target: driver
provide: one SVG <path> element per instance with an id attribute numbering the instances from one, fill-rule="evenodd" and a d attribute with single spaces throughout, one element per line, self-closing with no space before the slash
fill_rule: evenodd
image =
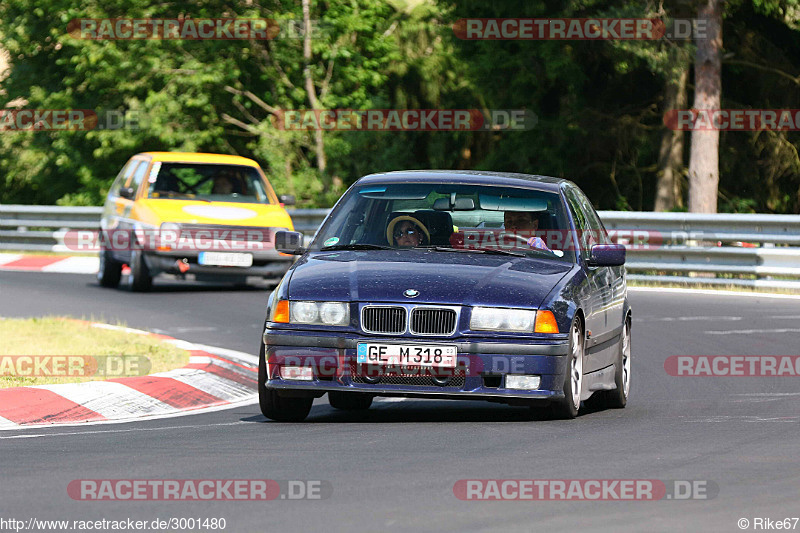
<path id="1" fill-rule="evenodd" d="M 413 217 L 403 215 L 394 218 L 389 224 L 387 228 L 387 239 L 390 245 L 395 245 L 402 248 L 410 248 L 417 247 L 430 240 L 430 236 L 428 231 L 422 223 Z"/>
<path id="2" fill-rule="evenodd" d="M 532 248 L 541 249 L 547 251 L 551 251 L 544 241 L 544 240 L 534 234 L 538 230 L 539 220 L 531 212 L 523 211 L 504 211 L 504 228 L 508 231 L 518 235 L 520 237 L 527 238 L 527 244 Z"/>
<path id="3" fill-rule="evenodd" d="M 212 194 L 220 194 L 225 195 L 233 193 L 233 184 L 231 176 L 227 174 L 222 174 L 215 179 L 212 191 Z"/>

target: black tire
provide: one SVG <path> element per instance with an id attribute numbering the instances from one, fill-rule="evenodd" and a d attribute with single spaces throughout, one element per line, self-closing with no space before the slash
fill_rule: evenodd
<path id="1" fill-rule="evenodd" d="M 143 252 L 135 250 L 131 254 L 131 262 L 130 266 L 131 274 L 131 290 L 135 292 L 146 292 L 152 289 L 153 278 L 147 265 L 144 259 Z"/>
<path id="2" fill-rule="evenodd" d="M 262 342 L 259 358 L 258 386 L 259 400 L 259 404 L 262 414 L 269 419 L 281 422 L 301 422 L 307 417 L 311 409 L 313 402 L 313 398 L 284 398 L 279 396 L 275 390 L 267 389 L 266 384 L 267 376 L 265 354 L 265 347 Z"/>
<path id="3" fill-rule="evenodd" d="M 570 328 L 569 343 L 569 349 L 563 389 L 565 397 L 561 400 L 552 403 L 551 410 L 554 418 L 563 419 L 574 419 L 578 414 L 580 407 L 580 390 L 573 396 L 573 381 L 572 377 L 574 372 L 579 372 L 579 383 L 583 384 L 584 333 L 583 335 L 583 325 L 579 317 L 576 316 Z M 577 348 L 577 356 L 580 362 L 580 369 L 576 369 L 574 365 L 576 342 L 578 343 Z"/>
<path id="4" fill-rule="evenodd" d="M 630 387 L 630 381 L 631 321 L 629 316 L 625 322 L 623 332 L 620 340 L 619 351 L 615 367 L 615 383 L 617 388 L 613 390 L 604 391 L 607 404 L 609 408 L 623 408 L 626 406 Z"/>
<path id="5" fill-rule="evenodd" d="M 348 392 L 330 391 L 328 394 L 328 399 L 331 407 L 342 410 L 351 411 L 365 410 L 370 408 L 374 398 L 369 394 L 353 392 Z"/>
<path id="6" fill-rule="evenodd" d="M 117 287 L 120 283 L 122 270 L 122 263 L 116 261 L 111 257 L 111 253 L 105 249 L 101 249 L 99 256 L 99 269 L 97 275 L 98 282 L 102 287 L 111 288 Z"/>

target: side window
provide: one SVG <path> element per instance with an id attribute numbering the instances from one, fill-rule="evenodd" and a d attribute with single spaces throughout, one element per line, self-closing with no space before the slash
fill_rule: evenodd
<path id="1" fill-rule="evenodd" d="M 143 181 L 146 171 L 149 165 L 147 161 L 143 161 L 137 168 L 133 176 L 133 180 L 128 186 L 134 188 L 134 195 L 138 191 L 140 186 Z"/>
<path id="2" fill-rule="evenodd" d="M 581 250 L 581 254 L 585 261 L 589 261 L 591 245 L 590 240 L 590 236 L 592 232 L 588 222 L 583 208 L 580 201 L 575 192 L 572 188 L 566 188 L 565 193 L 569 207 L 573 214 Z"/>
<path id="3" fill-rule="evenodd" d="M 113 183 L 109 191 L 109 195 L 115 197 L 119 195 L 119 191 L 122 186 L 127 180 L 130 175 L 130 173 L 138 161 L 131 159 L 125 164 L 118 174 Z"/>
<path id="4" fill-rule="evenodd" d="M 596 239 L 595 244 L 610 244 L 611 242 L 605 229 L 599 217 L 587 197 L 582 193 L 576 190 L 576 195 L 585 212 L 588 225 L 592 232 L 592 238 Z"/>

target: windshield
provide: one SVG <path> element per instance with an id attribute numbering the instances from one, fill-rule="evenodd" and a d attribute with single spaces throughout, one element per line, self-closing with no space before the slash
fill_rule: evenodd
<path id="1" fill-rule="evenodd" d="M 264 204 L 275 203 L 274 194 L 265 185 L 257 169 L 253 167 L 240 165 L 155 162 L 148 176 L 148 198 L 187 199 L 244 203 L 260 203 Z"/>
<path id="2" fill-rule="evenodd" d="M 570 228 L 559 193 L 519 188 L 437 183 L 394 184 L 354 187 L 344 197 L 318 232 L 310 247 L 312 251 L 343 249 L 369 250 L 387 248 L 399 250 L 421 248 L 434 251 L 501 254 L 575 262 Z"/>

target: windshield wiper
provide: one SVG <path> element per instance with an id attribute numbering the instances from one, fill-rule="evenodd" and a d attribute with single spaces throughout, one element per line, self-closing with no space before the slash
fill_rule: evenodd
<path id="1" fill-rule="evenodd" d="M 527 257 L 526 253 L 515 252 L 507 250 L 499 249 L 475 248 L 456 248 L 440 246 L 427 247 L 426 249 L 436 251 L 447 252 L 470 253 L 496 254 L 499 255 L 507 255 L 519 257 Z"/>
<path id="2" fill-rule="evenodd" d="M 361 244 L 355 243 L 353 244 L 339 244 L 321 247 L 320 251 L 350 250 L 385 250 L 396 249 L 386 246 L 377 245 L 371 244 Z"/>

